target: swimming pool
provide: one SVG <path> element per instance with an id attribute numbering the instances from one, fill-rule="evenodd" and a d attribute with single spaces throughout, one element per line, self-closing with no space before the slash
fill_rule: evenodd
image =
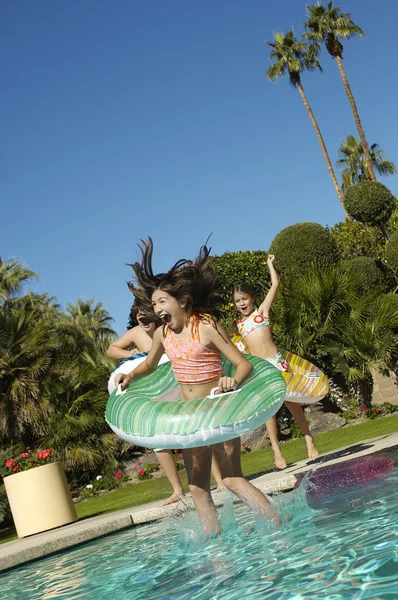
<path id="1" fill-rule="evenodd" d="M 0 575 L 1 600 L 238 600 L 264 599 L 269 600 L 366 599 L 379 600 L 398 599 L 398 468 L 388 478 L 346 495 L 322 510 L 312 510 L 303 499 L 304 491 L 300 489 L 292 493 L 280 495 L 276 500 L 282 513 L 288 512 L 292 517 L 291 522 L 276 530 L 272 530 L 243 506 L 233 506 L 229 501 L 222 510 L 223 535 L 209 541 L 201 539 L 195 515 L 189 512 L 178 517 L 131 529 L 91 542 L 72 550 L 18 568 Z M 398 450 L 389 450 L 388 454 L 398 463 Z"/>

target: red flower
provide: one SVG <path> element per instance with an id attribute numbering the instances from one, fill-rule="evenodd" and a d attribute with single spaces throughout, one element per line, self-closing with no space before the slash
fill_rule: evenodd
<path id="1" fill-rule="evenodd" d="M 183 459 L 183 453 L 179 453 L 178 456 L 180 459 Z"/>
<path id="2" fill-rule="evenodd" d="M 368 412 L 369 409 L 366 407 L 364 407 L 363 410 L 363 412 L 366 412 L 364 413 Z"/>
<path id="3" fill-rule="evenodd" d="M 29 458 L 30 454 L 25 452 L 26 453 L 21 453 L 19 456 L 20 459 Z"/>
<path id="4" fill-rule="evenodd" d="M 11 458 L 12 459 L 8 459 L 5 463 L 5 466 L 8 467 L 12 467 L 14 465 L 15 461 L 15 460 Z"/>
<path id="5" fill-rule="evenodd" d="M 37 453 L 37 457 L 40 459 L 44 460 L 51 456 L 52 455 L 52 451 L 48 449 L 47 450 L 39 451 Z"/>
<path id="6" fill-rule="evenodd" d="M 241 444 L 243 448 L 247 447 L 247 443 L 244 442 Z"/>
<path id="7" fill-rule="evenodd" d="M 28 452 L 31 448 L 30 447 L 26 447 L 26 449 Z"/>
<path id="8" fill-rule="evenodd" d="M 145 475 L 145 471 L 144 469 L 140 469 L 142 470 L 138 471 L 138 476 L 143 476 Z"/>
<path id="9" fill-rule="evenodd" d="M 12 472 L 13 470 L 14 472 L 19 470 L 19 469 L 18 465 L 14 465 L 12 468 Z"/>
<path id="10" fill-rule="evenodd" d="M 114 478 L 118 479 L 122 477 L 123 475 L 124 474 L 120 471 L 116 473 L 115 472 Z"/>

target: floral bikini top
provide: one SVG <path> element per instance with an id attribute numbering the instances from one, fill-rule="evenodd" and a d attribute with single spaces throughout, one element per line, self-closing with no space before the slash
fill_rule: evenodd
<path id="1" fill-rule="evenodd" d="M 253 331 L 261 327 L 265 327 L 270 326 L 270 319 L 265 317 L 259 313 L 258 309 L 255 309 L 250 316 L 243 320 L 237 322 L 238 332 L 245 338 Z"/>
<path id="2" fill-rule="evenodd" d="M 177 381 L 181 384 L 201 384 L 208 383 L 220 378 L 222 375 L 222 364 L 221 353 L 219 350 L 209 349 L 200 343 L 199 332 L 199 317 L 194 314 L 191 334 L 186 339 L 178 339 L 174 337 L 171 330 L 167 327 L 164 338 L 163 343 L 167 355 L 170 360 Z"/>

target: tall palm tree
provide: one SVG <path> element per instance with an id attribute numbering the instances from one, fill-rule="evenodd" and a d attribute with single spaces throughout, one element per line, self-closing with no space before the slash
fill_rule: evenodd
<path id="1" fill-rule="evenodd" d="M 321 69 L 318 57 L 319 51 L 319 47 L 317 43 L 308 44 L 303 41 L 298 41 L 295 37 L 292 29 L 285 34 L 278 32 L 274 34 L 274 42 L 266 42 L 272 49 L 270 53 L 270 58 L 276 62 L 268 69 L 266 75 L 268 80 L 273 82 L 283 75 L 288 74 L 290 83 L 298 90 L 316 133 L 330 175 L 334 185 L 341 204 L 345 212 L 347 219 L 351 219 L 344 206 L 344 197 L 338 182 L 319 127 L 311 108 L 301 82 L 301 73 L 306 70 L 310 70 Z"/>
<path id="2" fill-rule="evenodd" d="M 350 187 L 362 181 L 370 180 L 370 176 L 365 159 L 362 145 L 353 135 L 349 134 L 342 144 L 338 151 L 339 158 L 336 164 L 339 166 L 346 166 L 342 173 L 342 188 L 344 192 Z M 384 154 L 377 143 L 371 145 L 369 149 L 371 161 L 374 168 L 381 176 L 398 173 L 396 166 L 392 162 L 385 159 Z"/>
<path id="3" fill-rule="evenodd" d="M 0 256 L 0 300 L 10 300 L 20 293 L 24 282 L 32 278 L 36 278 L 37 274 L 23 266 L 18 260 L 10 259 L 3 262 Z"/>
<path id="4" fill-rule="evenodd" d="M 336 60 L 346 93 L 348 97 L 365 156 L 368 170 L 372 181 L 377 181 L 373 168 L 368 146 L 354 97 L 350 87 L 346 73 L 343 64 L 343 46 L 339 39 L 347 40 L 358 35 L 364 38 L 364 33 L 361 28 L 354 23 L 351 17 L 350 13 L 343 13 L 339 7 L 332 7 L 332 0 L 328 0 L 327 7 L 320 2 L 311 6 L 307 6 L 307 12 L 308 18 L 305 25 L 309 31 L 303 34 L 306 37 L 319 43 L 324 42 L 327 50 L 331 56 Z"/>

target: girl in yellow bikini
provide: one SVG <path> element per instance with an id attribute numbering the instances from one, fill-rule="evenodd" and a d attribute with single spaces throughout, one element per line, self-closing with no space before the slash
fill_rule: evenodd
<path id="1" fill-rule="evenodd" d="M 244 318 L 236 323 L 238 331 L 244 339 L 250 354 L 266 359 L 280 371 L 289 371 L 289 365 L 277 348 L 273 341 L 270 326 L 269 312 L 278 290 L 279 280 L 273 264 L 275 256 L 269 255 L 267 261 L 271 276 L 271 286 L 263 302 L 259 307 L 255 309 L 255 292 L 253 288 L 246 284 L 235 285 L 233 292 L 234 302 L 237 309 Z M 312 436 L 301 405 L 293 402 L 285 401 L 286 406 L 305 435 L 309 460 L 315 460 L 318 456 L 318 452 L 314 444 Z M 274 415 L 266 424 L 275 458 L 275 466 L 281 469 L 286 468 L 286 463 L 278 443 L 276 417 Z"/>

